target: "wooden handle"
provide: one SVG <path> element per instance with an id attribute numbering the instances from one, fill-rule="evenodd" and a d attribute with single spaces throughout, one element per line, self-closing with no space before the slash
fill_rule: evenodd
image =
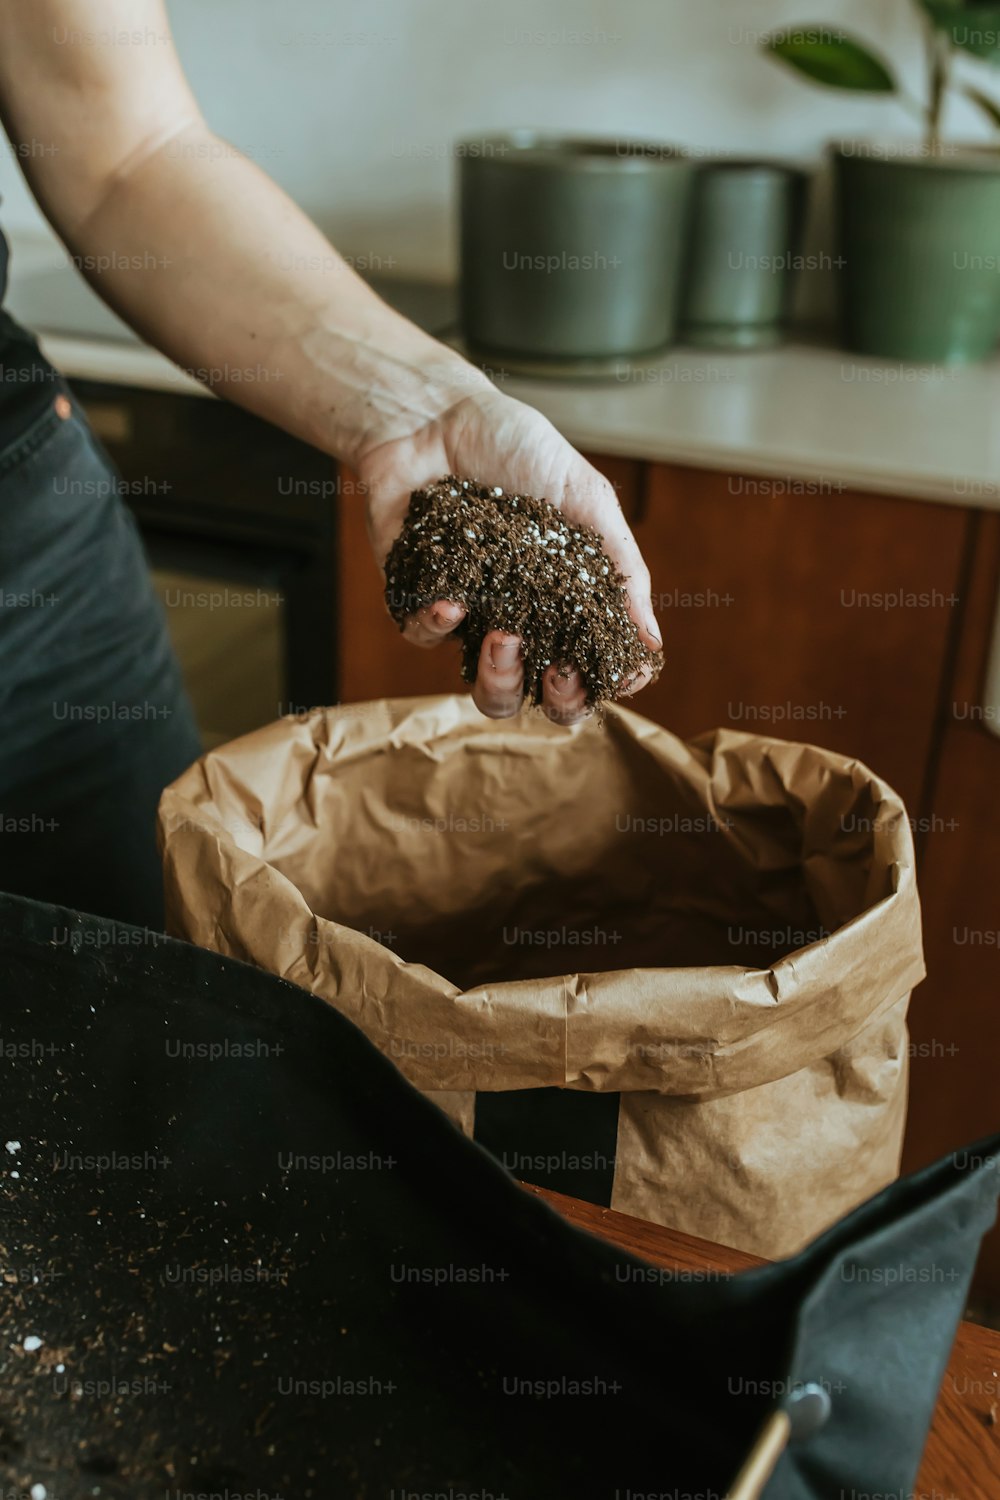
<path id="1" fill-rule="evenodd" d="M 762 1493 L 788 1443 L 791 1430 L 791 1422 L 787 1412 L 779 1409 L 768 1418 L 754 1446 L 732 1485 L 727 1500 L 758 1500 Z"/>

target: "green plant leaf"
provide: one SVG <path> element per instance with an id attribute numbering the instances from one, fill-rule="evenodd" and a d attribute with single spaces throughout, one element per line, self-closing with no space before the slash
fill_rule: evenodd
<path id="1" fill-rule="evenodd" d="M 894 78 L 885 64 L 862 44 L 840 31 L 833 31 L 828 28 L 803 25 L 768 38 L 762 43 L 764 49 L 814 81 L 833 88 L 867 92 L 890 93 L 896 90 Z"/>
<path id="2" fill-rule="evenodd" d="M 918 0 L 920 7 L 930 18 L 934 26 L 948 37 L 952 45 L 979 57 L 1000 64 L 1000 5 L 995 3 L 977 4 L 959 4 L 952 0 Z"/>
<path id="3" fill-rule="evenodd" d="M 963 85 L 962 90 L 966 97 L 985 113 L 996 127 L 1000 129 L 1000 104 L 979 90 L 971 86 Z"/>

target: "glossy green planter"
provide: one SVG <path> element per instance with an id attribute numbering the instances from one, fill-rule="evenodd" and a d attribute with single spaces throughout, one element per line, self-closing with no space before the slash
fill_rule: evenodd
<path id="1" fill-rule="evenodd" d="M 859 143 L 840 147 L 834 153 L 838 249 L 843 261 L 839 275 L 841 333 L 845 347 L 860 354 L 923 363 L 962 364 L 989 357 L 1000 338 L 1000 150 L 945 147 L 945 155 L 896 154 Z"/>
<path id="2" fill-rule="evenodd" d="M 674 335 L 693 164 L 666 147 L 623 141 L 572 140 L 517 131 L 483 141 L 460 155 L 460 285 L 462 329 L 468 344 L 477 351 L 522 359 L 563 362 L 625 359 L 664 347 Z"/>

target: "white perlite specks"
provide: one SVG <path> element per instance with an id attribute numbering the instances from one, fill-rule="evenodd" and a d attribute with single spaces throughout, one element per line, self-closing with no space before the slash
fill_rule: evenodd
<path id="1" fill-rule="evenodd" d="M 464 615 L 452 631 L 462 647 L 462 672 L 467 682 L 476 681 L 484 639 L 493 630 L 519 637 L 524 695 L 535 705 L 543 699 L 542 673 L 555 662 L 564 678 L 573 665 L 581 675 L 590 707 L 615 698 L 642 671 L 655 677 L 663 655 L 647 646 L 631 614 L 627 580 L 604 548 L 603 538 L 546 501 L 451 475 L 412 494 L 406 518 L 386 561 L 386 602 L 392 616 L 402 628 L 410 615 L 445 599 L 464 608 Z"/>

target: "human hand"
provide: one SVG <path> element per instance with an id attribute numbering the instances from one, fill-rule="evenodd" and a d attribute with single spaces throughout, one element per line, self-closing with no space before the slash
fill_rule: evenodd
<path id="1" fill-rule="evenodd" d="M 471 476 L 511 491 L 547 499 L 575 521 L 601 532 L 606 550 L 626 579 L 630 612 L 644 644 L 656 651 L 661 647 L 660 632 L 652 610 L 649 574 L 611 484 L 576 451 L 540 412 L 487 386 L 462 397 L 413 433 L 379 444 L 361 458 L 356 467 L 367 494 L 369 536 L 380 567 L 401 529 L 412 493 L 450 473 Z M 509 717 L 519 711 L 524 693 L 519 637 L 493 630 L 484 639 L 472 698 L 483 713 L 493 718 Z M 554 664 L 544 672 L 543 708 L 552 720 L 570 725 L 586 715 L 584 681 L 572 664 Z M 403 633 L 415 646 L 435 647 L 456 629 L 466 612 L 460 603 L 440 600 L 409 617 Z M 644 666 L 620 696 L 631 696 L 651 680 L 651 668 Z"/>

